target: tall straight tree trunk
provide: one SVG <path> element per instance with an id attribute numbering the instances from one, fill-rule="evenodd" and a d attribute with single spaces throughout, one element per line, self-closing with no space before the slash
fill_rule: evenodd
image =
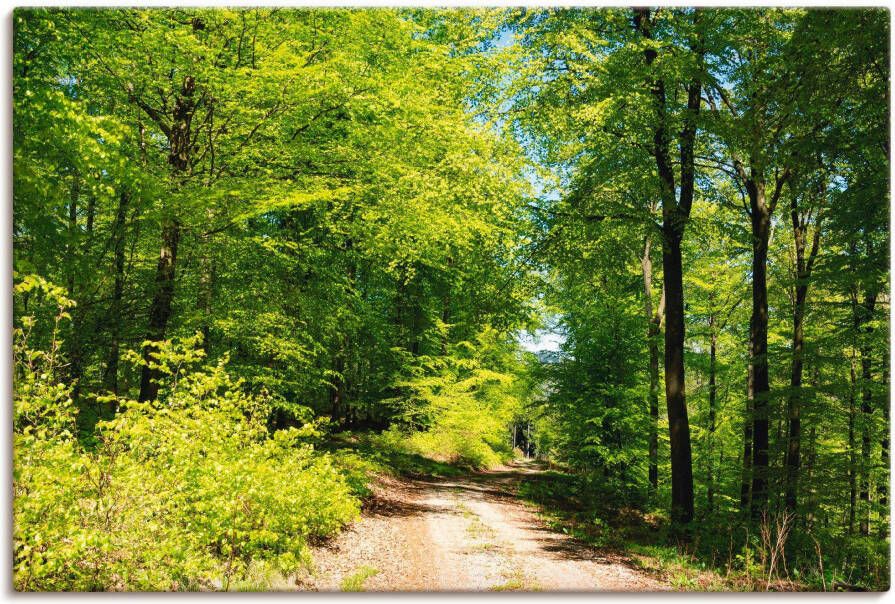
<path id="1" fill-rule="evenodd" d="M 664 313 L 665 298 L 664 285 L 657 309 L 653 313 L 652 302 L 652 286 L 653 268 L 651 254 L 651 241 L 647 237 L 641 262 L 644 284 L 645 308 L 645 316 L 648 323 L 647 334 L 647 341 L 649 353 L 649 388 L 648 401 L 650 420 L 648 454 L 648 467 L 650 490 L 652 495 L 656 494 L 658 482 L 658 430 L 659 408 L 659 353 L 658 338 L 660 333 L 662 317 Z"/>
<path id="2" fill-rule="evenodd" d="M 804 362 L 804 321 L 807 297 L 813 265 L 818 253 L 820 237 L 820 216 L 816 222 L 811 247 L 806 259 L 806 231 L 807 223 L 800 214 L 797 195 L 792 195 L 790 210 L 796 256 L 796 280 L 793 313 L 792 356 L 790 390 L 787 403 L 788 433 L 786 460 L 786 473 L 785 496 L 786 509 L 793 514 L 797 509 L 798 488 L 800 465 L 802 390 L 802 378 Z M 820 192 L 822 197 L 826 187 L 825 182 Z"/>
<path id="3" fill-rule="evenodd" d="M 672 127 L 664 79 L 656 72 L 648 88 L 653 100 L 653 155 L 657 169 L 662 210 L 662 250 L 664 286 L 666 299 L 665 314 L 665 372 L 666 402 L 669 424 L 672 479 L 671 518 L 678 525 L 692 521 L 694 509 L 693 498 L 692 461 L 689 424 L 686 403 L 684 355 L 685 329 L 682 250 L 681 243 L 692 206 L 695 188 L 694 152 L 697 128 L 697 118 L 701 105 L 702 82 L 696 77 L 687 84 L 687 103 L 682 126 L 677 132 L 678 162 L 671 161 Z M 645 40 L 652 40 L 652 22 L 649 8 L 634 9 L 634 28 Z M 701 37 L 697 32 L 691 42 L 691 50 L 701 65 L 704 55 Z M 659 52 L 652 43 L 643 50 L 646 67 L 651 70 Z M 692 14 L 694 30 L 698 32 L 700 15 L 698 10 Z M 675 164 L 679 166 L 680 180 L 676 183 Z"/>
<path id="4" fill-rule="evenodd" d="M 870 344 L 865 338 L 873 331 L 867 324 L 872 318 L 875 307 L 877 295 L 874 291 L 865 291 L 864 300 L 859 300 L 859 291 L 852 291 L 851 299 L 854 327 L 858 350 L 861 380 L 859 385 L 855 374 L 855 359 L 852 360 L 852 379 L 855 384 L 853 398 L 857 399 L 857 390 L 861 391 L 860 422 L 854 412 L 852 422 L 861 433 L 861 456 L 855 467 L 858 495 L 858 503 L 855 514 L 858 518 L 860 535 L 869 535 L 870 526 L 870 466 L 872 417 L 873 409 L 872 376 L 872 352 Z"/>
<path id="5" fill-rule="evenodd" d="M 803 325 L 805 300 L 808 286 L 797 286 L 795 306 L 793 313 L 793 334 L 792 338 L 793 354 L 791 370 L 790 391 L 787 402 L 788 428 L 788 436 L 786 460 L 786 474 L 785 497 L 786 509 L 791 512 L 796 512 L 800 461 L 801 433 L 801 407 L 804 337 L 804 330 Z"/>
<path id="6" fill-rule="evenodd" d="M 693 519 L 693 489 L 691 444 L 685 394 L 685 377 L 684 352 L 685 328 L 681 242 L 677 237 L 666 235 L 663 247 L 663 269 L 666 298 L 665 363 L 666 400 L 670 435 L 672 475 L 672 517 L 683 524 Z"/>
<path id="7" fill-rule="evenodd" d="M 881 538 L 887 537 L 889 529 L 889 502 L 888 498 L 889 486 L 889 479 L 888 470 L 890 466 L 890 447 L 889 434 L 890 410 L 888 404 L 881 405 L 884 419 L 883 431 L 883 435 L 880 442 L 881 448 L 881 466 L 883 469 L 883 478 L 877 488 L 879 497 L 879 507 L 881 515 L 879 525 L 879 534 Z M 889 372 L 888 365 L 884 365 L 882 384 L 889 385 Z M 884 400 L 888 401 L 888 396 Z"/>
<path id="8" fill-rule="evenodd" d="M 768 500 L 769 394 L 769 371 L 767 353 L 768 318 L 767 277 L 767 259 L 770 231 L 770 211 L 766 203 L 764 183 L 758 179 L 752 181 L 749 192 L 751 205 L 753 254 L 752 263 L 752 313 L 750 325 L 750 334 L 752 357 L 753 441 L 752 452 L 752 476 L 751 517 L 758 520 L 766 509 Z"/>
<path id="9" fill-rule="evenodd" d="M 860 348 L 861 382 L 861 436 L 862 440 L 861 453 L 861 471 L 860 494 L 861 507 L 860 530 L 862 535 L 867 536 L 870 532 L 870 519 L 871 511 L 870 488 L 871 479 L 870 472 L 871 465 L 870 461 L 872 436 L 872 415 L 874 411 L 872 387 L 872 347 L 867 343 L 862 343 Z M 872 318 L 876 300 L 876 294 L 868 292 L 865 296 L 862 315 L 863 329 L 867 335 L 873 330 L 865 324 Z"/>
<path id="10" fill-rule="evenodd" d="M 752 257 L 752 313 L 750 323 L 750 370 L 748 375 L 752 417 L 752 457 L 751 466 L 752 476 L 750 513 L 753 519 L 759 519 L 767 509 L 768 500 L 769 424 L 769 369 L 767 351 L 768 326 L 767 260 L 771 228 L 771 218 L 782 193 L 783 187 L 790 175 L 789 168 L 775 176 L 775 185 L 769 200 L 766 191 L 766 182 L 763 167 L 752 161 L 748 173 L 740 160 L 734 156 L 734 164 L 740 180 L 748 193 L 753 252 Z"/>

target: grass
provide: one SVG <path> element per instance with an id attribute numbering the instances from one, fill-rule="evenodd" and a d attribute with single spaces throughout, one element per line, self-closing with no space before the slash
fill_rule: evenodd
<path id="1" fill-rule="evenodd" d="M 543 590 L 538 584 L 528 580 L 522 571 L 517 569 L 508 577 L 504 577 L 506 582 L 490 587 L 488 591 L 497 592 L 518 591 L 533 592 Z"/>
<path id="2" fill-rule="evenodd" d="M 675 589 L 683 591 L 740 591 L 742 586 L 738 585 L 733 575 L 723 576 L 712 570 L 707 568 L 705 564 L 697 562 L 684 555 L 673 546 L 657 545 L 642 545 L 630 543 L 626 546 L 626 551 L 632 554 L 632 560 L 636 566 L 665 578 Z"/>
<path id="3" fill-rule="evenodd" d="M 490 587 L 489 591 L 497 592 L 514 591 L 524 591 L 525 587 L 524 582 L 518 579 L 511 579 L 504 583 Z"/>
<path id="4" fill-rule="evenodd" d="M 478 540 L 484 540 L 486 543 L 477 544 L 476 549 L 483 551 L 490 551 L 498 547 L 490 541 L 496 537 L 495 530 L 483 523 L 480 518 L 463 503 L 458 503 L 457 508 L 465 518 L 470 521 L 466 528 L 466 532 L 471 539 Z"/>
<path id="5" fill-rule="evenodd" d="M 379 573 L 378 569 L 368 566 L 361 566 L 353 573 L 343 578 L 340 584 L 340 590 L 343 592 L 361 592 L 365 591 L 364 585 L 367 580 Z"/>

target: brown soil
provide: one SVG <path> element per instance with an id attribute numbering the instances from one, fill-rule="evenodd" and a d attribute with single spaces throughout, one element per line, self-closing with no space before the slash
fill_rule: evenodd
<path id="1" fill-rule="evenodd" d="M 538 518 L 535 508 L 515 498 L 513 486 L 540 470 L 530 464 L 519 464 L 458 479 L 413 480 L 384 478 L 375 486 L 375 495 L 361 519 L 328 544 L 313 551 L 315 570 L 296 579 L 298 590 L 340 591 L 354 578 L 366 591 L 663 591 L 671 588 L 633 566 L 623 554 L 596 550 L 564 534 L 552 531 Z"/>

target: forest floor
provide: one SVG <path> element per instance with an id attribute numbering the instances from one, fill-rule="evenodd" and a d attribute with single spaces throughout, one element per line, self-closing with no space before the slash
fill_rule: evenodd
<path id="1" fill-rule="evenodd" d="M 314 570 L 297 579 L 297 589 L 328 591 L 638 591 L 660 591 L 674 588 L 638 567 L 623 553 L 596 549 L 548 527 L 532 504 L 522 501 L 516 493 L 519 484 L 545 471 L 533 462 L 518 462 L 497 469 L 450 478 L 380 478 L 361 518 L 333 540 L 313 550 Z"/>

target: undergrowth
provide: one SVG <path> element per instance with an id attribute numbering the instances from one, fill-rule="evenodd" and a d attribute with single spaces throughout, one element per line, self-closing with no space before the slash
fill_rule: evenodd
<path id="1" fill-rule="evenodd" d="M 770 514 L 755 522 L 747 522 L 736 512 L 716 514 L 692 523 L 684 529 L 675 528 L 664 514 L 641 511 L 649 507 L 640 495 L 612 488 L 611 479 L 596 475 L 575 475 L 558 472 L 547 472 L 522 483 L 518 495 L 542 507 L 542 515 L 550 527 L 596 547 L 624 551 L 639 566 L 662 577 L 677 589 L 692 591 L 789 591 L 812 590 L 822 591 L 887 590 L 889 573 L 888 540 L 839 534 L 819 527 L 793 527 L 789 515 Z"/>
<path id="2" fill-rule="evenodd" d="M 205 367 L 199 338 L 163 343 L 154 362 L 163 376 L 160 399 L 147 402 L 110 398 L 104 402 L 119 407 L 115 419 L 99 423 L 92 439 L 78 439 L 72 388 L 56 378 L 64 364 L 57 336 L 47 350 L 30 349 L 28 339 L 34 320 L 26 317 L 14 335 L 14 588 L 21 591 L 160 590 L 226 590 L 268 585 L 272 577 L 289 575 L 308 561 L 308 544 L 330 536 L 359 515 L 364 469 L 348 455 L 336 456 L 314 449 L 322 434 L 315 423 L 269 433 L 267 423 L 272 402 L 266 393 L 251 394 L 227 373 L 225 361 Z M 62 290 L 39 279 L 25 279 L 16 289 L 45 297 L 55 305 L 54 335 L 71 307 Z"/>

